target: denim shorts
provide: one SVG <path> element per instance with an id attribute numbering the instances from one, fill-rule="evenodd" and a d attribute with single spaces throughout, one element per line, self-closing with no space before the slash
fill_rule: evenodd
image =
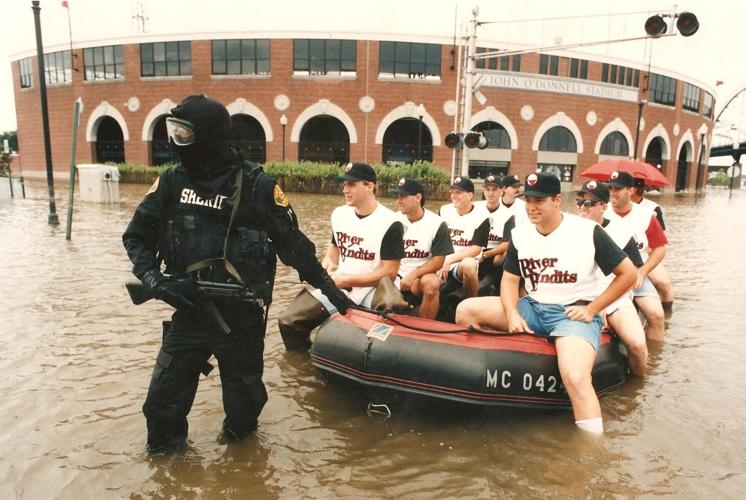
<path id="1" fill-rule="evenodd" d="M 657 290 L 650 279 L 646 276 L 643 281 L 641 286 L 639 290 L 634 290 L 633 293 L 634 297 L 659 297 Z"/>
<path id="2" fill-rule="evenodd" d="M 595 315 L 590 323 L 568 319 L 565 313 L 566 306 L 555 304 L 542 304 L 532 299 L 527 295 L 518 300 L 518 311 L 530 329 L 534 331 L 534 335 L 546 337 L 577 336 L 586 340 L 598 351 L 600 340 L 600 334 L 603 327 L 603 320 L 599 313 Z"/>

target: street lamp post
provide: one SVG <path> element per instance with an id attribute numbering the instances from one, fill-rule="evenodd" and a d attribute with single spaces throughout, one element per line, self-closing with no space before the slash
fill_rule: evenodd
<path id="1" fill-rule="evenodd" d="M 638 102 L 638 111 L 636 131 L 634 145 L 634 160 L 638 160 L 638 146 L 640 130 L 640 127 L 644 105 L 648 102 L 643 99 Z"/>
<path id="2" fill-rule="evenodd" d="M 44 144 L 49 204 L 48 224 L 53 225 L 59 225 L 59 220 L 56 211 L 54 188 L 52 160 L 47 101 L 47 96 L 44 59 L 40 20 L 40 10 L 39 1 L 35 0 L 32 3 L 33 16 L 34 15 L 39 83 Z"/>
<path id="3" fill-rule="evenodd" d="M 285 134 L 286 126 L 288 122 L 288 120 L 285 114 L 283 114 L 280 118 L 280 122 L 282 130 L 282 162 L 286 161 L 285 160 Z"/>
<path id="4" fill-rule="evenodd" d="M 423 104 L 420 104 L 418 108 L 419 123 L 418 124 L 418 133 L 417 156 L 417 161 L 422 160 L 421 150 L 422 142 L 422 132 L 423 118 L 425 110 Z"/>

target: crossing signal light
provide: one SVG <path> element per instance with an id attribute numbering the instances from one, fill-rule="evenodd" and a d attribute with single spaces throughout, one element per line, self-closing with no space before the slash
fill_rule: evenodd
<path id="1" fill-rule="evenodd" d="M 695 15 L 689 12 L 683 12 L 677 16 L 678 18 L 676 26 L 680 34 L 685 37 L 691 36 L 697 32 L 699 27 L 699 23 Z"/>
<path id="2" fill-rule="evenodd" d="M 657 37 L 667 32 L 667 25 L 664 20 L 660 15 L 655 15 L 650 17 L 646 20 L 644 28 L 646 32 L 649 36 Z"/>
<path id="3" fill-rule="evenodd" d="M 488 142 L 486 137 L 480 132 L 469 132 L 464 139 L 464 144 L 469 148 L 477 148 L 482 149 L 486 148 Z"/>
<path id="4" fill-rule="evenodd" d="M 459 133 L 455 132 L 450 132 L 452 133 L 447 134 L 444 140 L 445 145 L 450 149 L 454 149 L 458 147 L 460 143 L 461 138 Z"/>

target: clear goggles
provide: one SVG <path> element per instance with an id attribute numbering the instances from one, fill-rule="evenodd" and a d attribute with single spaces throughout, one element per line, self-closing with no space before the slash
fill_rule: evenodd
<path id="1" fill-rule="evenodd" d="M 167 117 L 166 122 L 167 135 L 177 146 L 187 146 L 195 143 L 197 138 L 195 133 L 194 126 L 191 122 L 177 118 L 171 117 Z"/>

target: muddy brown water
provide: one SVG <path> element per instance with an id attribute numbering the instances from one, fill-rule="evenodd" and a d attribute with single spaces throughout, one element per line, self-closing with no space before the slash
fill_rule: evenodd
<path id="1" fill-rule="evenodd" d="M 121 185 L 122 202 L 112 205 L 76 202 L 71 242 L 64 240 L 67 191 L 57 185 L 57 207 L 62 225 L 50 228 L 45 185 L 33 180 L 27 183 L 27 199 L 0 200 L 0 340 L 0 498 L 322 498 L 355 497 L 394 498 L 644 496 L 740 497 L 746 489 L 746 346 L 743 323 L 746 303 L 745 247 L 746 243 L 746 194 L 712 190 L 703 198 L 662 196 L 671 242 L 666 262 L 674 278 L 676 300 L 663 345 L 651 345 L 650 377 L 631 381 L 601 399 L 607 433 L 602 439 L 588 439 L 576 431 L 569 412 L 505 411 L 452 413 L 446 407 L 424 412 L 402 406 L 389 419 L 365 414 L 368 401 L 326 383 L 311 365 L 307 354 L 285 353 L 274 319 L 299 289 L 295 271 L 280 267 L 267 336 L 264 379 L 270 395 L 256 434 L 235 445 L 220 444 L 217 439 L 223 416 L 217 375 L 202 380 L 190 418 L 189 448 L 177 456 L 150 458 L 145 451 L 145 422 L 140 410 L 160 341 L 160 321 L 169 315 L 169 308 L 158 303 L 132 306 L 122 284 L 129 276 L 129 264 L 121 244 L 121 234 L 147 185 Z M 303 228 L 322 251 L 329 239 L 329 211 L 343 200 L 336 196 L 290 194 Z"/>

